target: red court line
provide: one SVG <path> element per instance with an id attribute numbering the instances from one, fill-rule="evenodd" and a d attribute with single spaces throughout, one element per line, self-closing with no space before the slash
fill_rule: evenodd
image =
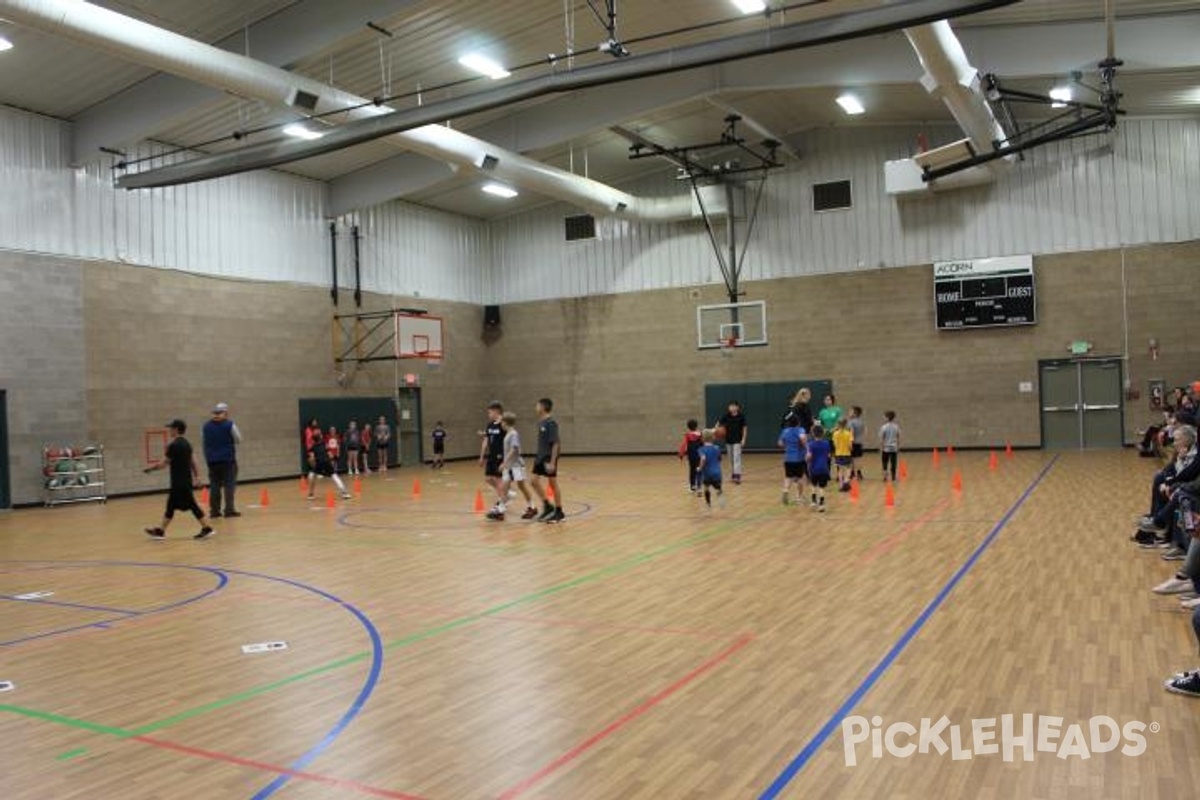
<path id="1" fill-rule="evenodd" d="M 542 618 L 523 615 L 493 615 L 489 619 L 527 623 L 549 626 L 645 633 L 650 634 L 691 636 L 703 638 L 720 638 L 731 634 L 726 631 L 708 631 L 685 628 L 628 625 L 604 622 L 556 617 L 548 617 Z"/>
<path id="2" fill-rule="evenodd" d="M 950 505 L 950 500 L 944 498 L 931 509 L 902 528 L 896 533 L 881 541 L 857 559 L 858 565 L 868 565 L 900 545 L 914 532 L 946 511 Z"/>
<path id="3" fill-rule="evenodd" d="M 535 772 L 502 792 L 496 800 L 511 800 L 523 794 L 562 767 L 574 761 L 605 739 L 625 727 L 656 706 L 729 658 L 752 642 L 754 637 L 748 633 L 736 639 L 732 644 L 656 694 L 646 700 Z"/>
<path id="4" fill-rule="evenodd" d="M 398 800 L 426 800 L 419 796 L 375 787 L 352 780 L 336 778 L 309 772 L 296 770 L 240 757 L 179 744 L 146 736 L 135 736 L 133 740 L 159 748 L 210 760 L 233 764 L 258 770 L 345 789 L 372 796 L 390 798 Z"/>

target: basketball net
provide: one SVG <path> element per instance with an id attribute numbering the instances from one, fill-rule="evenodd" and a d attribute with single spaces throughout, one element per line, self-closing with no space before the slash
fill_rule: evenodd
<path id="1" fill-rule="evenodd" d="M 737 346 L 738 340 L 736 337 L 729 337 L 721 341 L 721 352 L 723 356 L 728 357 L 732 356 Z"/>

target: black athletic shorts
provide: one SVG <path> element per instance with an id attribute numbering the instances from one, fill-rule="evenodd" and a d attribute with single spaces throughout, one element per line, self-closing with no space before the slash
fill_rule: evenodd
<path id="1" fill-rule="evenodd" d="M 433 453 L 436 455 L 440 455 L 444 454 L 444 444 L 440 443 L 435 443 L 433 446 Z"/>
<path id="2" fill-rule="evenodd" d="M 703 485 L 706 487 L 710 487 L 714 488 L 718 491 L 722 490 L 722 478 L 717 478 L 703 477 Z"/>
<path id="3" fill-rule="evenodd" d="M 172 519 L 176 511 L 189 511 L 199 518 L 203 516 L 203 512 L 195 499 L 194 492 L 190 489 L 172 489 L 168 496 L 164 515 L 165 519 Z"/>
<path id="4" fill-rule="evenodd" d="M 803 479 L 807 473 L 807 464 L 804 462 L 784 462 L 785 477 L 792 479 Z"/>
<path id="5" fill-rule="evenodd" d="M 827 472 L 822 474 L 814 474 L 809 476 L 809 479 L 813 486 L 819 488 L 826 488 L 830 481 L 830 476 Z"/>
<path id="6" fill-rule="evenodd" d="M 497 458 L 489 457 L 486 462 L 485 469 L 485 477 L 503 477 L 500 468 L 503 460 Z"/>
<path id="7" fill-rule="evenodd" d="M 552 473 L 548 471 L 549 459 L 537 458 L 535 461 L 532 471 L 534 475 L 546 477 L 557 477 L 557 470 Z"/>
<path id="8" fill-rule="evenodd" d="M 852 450 L 851 457 L 855 459 L 861 458 L 863 455 L 863 448 L 862 444 L 858 443 L 854 443 L 852 446 Z"/>

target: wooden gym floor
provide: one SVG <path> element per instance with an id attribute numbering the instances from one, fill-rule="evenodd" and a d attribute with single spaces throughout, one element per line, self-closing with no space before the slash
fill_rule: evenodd
<path id="1" fill-rule="evenodd" d="M 961 453 L 934 470 L 929 454 L 911 454 L 894 509 L 885 510 L 882 483 L 868 479 L 856 504 L 835 492 L 826 516 L 779 503 L 778 457 L 751 456 L 746 485 L 730 488 L 727 508 L 709 511 L 683 490 L 683 470 L 673 457 L 564 460 L 567 522 L 557 528 L 521 522 L 490 523 L 471 513 L 479 470 L 458 462 L 441 473 L 408 469 L 366 479 L 363 497 L 332 510 L 307 506 L 294 483 L 270 483 L 270 507 L 251 509 L 261 487 L 242 486 L 243 519 L 225 522 L 211 541 L 193 542 L 194 522 L 180 518 L 169 541 L 150 541 L 139 533 L 160 514 L 162 496 L 0 515 L 0 676 L 16 686 L 0 696 L 3 798 L 85 798 L 532 798 L 1177 798 L 1194 796 L 1200 783 L 1200 702 L 1163 692 L 1163 677 L 1200 663 L 1186 613 L 1149 591 L 1172 567 L 1127 542 L 1133 517 L 1143 505 L 1152 465 L 1129 452 L 1055 455 L 1028 451 L 989 469 L 987 453 Z M 872 758 L 869 745 L 858 745 L 856 767 L 846 766 L 840 718 L 848 714 L 914 724 L 946 715 L 971 737 L 971 720 L 1030 713 L 1083 724 L 1096 714 L 1155 726 L 1140 757 L 1117 752 L 1006 763 L 997 754 L 956 761 L 949 754 Z M 279 640 L 288 649 L 246 656 L 241 645 Z M 963 492 L 951 491 L 955 468 L 962 470 Z M 54 592 L 33 601 L 15 595 Z"/>

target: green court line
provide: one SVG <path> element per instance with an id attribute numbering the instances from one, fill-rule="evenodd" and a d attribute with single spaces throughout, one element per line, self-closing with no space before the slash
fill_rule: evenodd
<path id="1" fill-rule="evenodd" d="M 385 650 L 391 650 L 417 643 L 454 630 L 518 606 L 533 603 L 570 589 L 622 573 L 655 559 L 725 535 L 743 526 L 779 515 L 779 509 L 756 516 L 725 522 L 706 532 L 637 555 L 600 569 L 497 605 L 406 636 L 384 644 Z M 0 712 L 9 712 L 89 731 L 125 738 L 147 735 L 211 711 L 227 707 L 289 685 L 366 660 L 372 653 L 363 651 L 335 661 L 192 708 L 133 730 L 111 727 L 59 715 L 11 705 L 0 705 Z"/>
<path id="2" fill-rule="evenodd" d="M 67 751 L 55 757 L 55 761 L 64 761 L 69 760 L 84 754 L 88 751 L 86 747 L 80 747 L 75 749 Z"/>
<path id="3" fill-rule="evenodd" d="M 75 728 L 103 734 L 126 738 L 133 737 L 136 733 L 119 728 L 97 724 L 62 715 L 39 711 L 9 704 L 4 704 L 0 706 L 0 711 L 12 713 L 27 717 L 55 723 Z"/>

